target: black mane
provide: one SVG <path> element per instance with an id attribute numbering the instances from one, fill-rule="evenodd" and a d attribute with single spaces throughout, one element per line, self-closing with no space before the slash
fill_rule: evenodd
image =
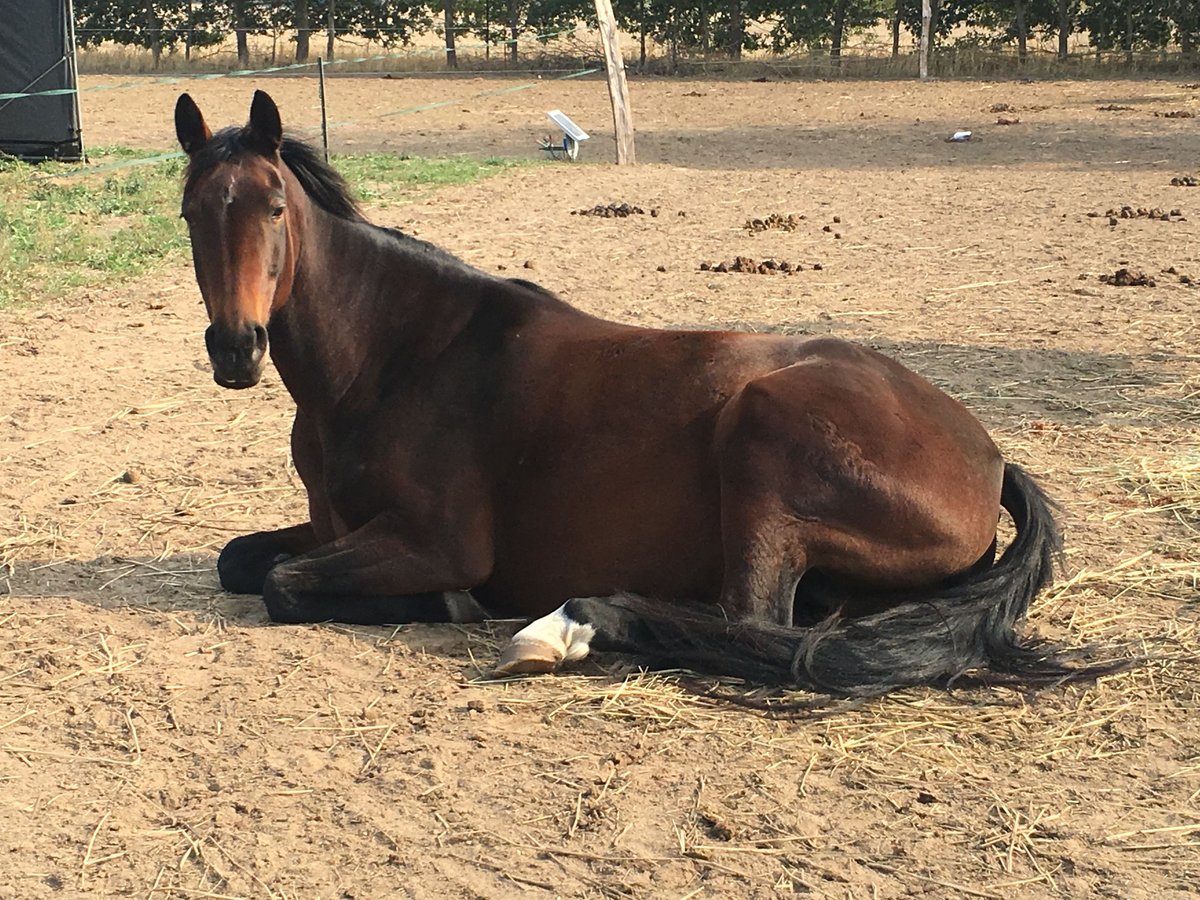
<path id="1" fill-rule="evenodd" d="M 280 150 L 281 159 L 292 171 L 311 200 L 327 212 L 340 218 L 355 221 L 366 221 L 345 179 L 322 159 L 314 148 L 300 139 L 290 136 L 284 136 Z M 192 156 L 186 171 L 185 192 L 191 188 L 197 178 L 220 162 L 227 162 L 244 153 L 258 152 L 250 145 L 246 129 L 234 126 L 220 130 Z"/>

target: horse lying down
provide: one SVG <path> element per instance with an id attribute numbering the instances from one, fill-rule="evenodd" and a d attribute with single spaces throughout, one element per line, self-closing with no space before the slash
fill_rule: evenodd
<path id="1" fill-rule="evenodd" d="M 199 286 L 210 319 L 205 339 L 216 383 L 239 390 L 258 383 L 268 352 L 297 407 L 290 446 L 309 499 L 309 522 L 233 539 L 218 557 L 219 581 L 229 592 L 260 593 L 274 622 L 337 621 L 362 624 L 476 620 L 488 615 L 541 617 L 515 635 L 496 666 L 501 673 L 547 672 L 596 648 L 630 651 L 646 661 L 843 695 L 874 694 L 904 685 L 944 682 L 974 668 L 1032 681 L 1098 674 L 1103 666 L 1069 667 L 1048 649 L 1021 640 L 1016 631 L 1035 595 L 1050 582 L 1061 543 L 1049 501 L 1029 475 L 1004 459 L 982 426 L 962 405 L 895 361 L 841 340 L 727 332 L 653 330 L 609 322 L 581 312 L 534 284 L 486 275 L 423 241 L 366 222 L 341 179 L 308 145 L 283 135 L 279 109 L 266 93 L 255 92 L 247 125 L 212 133 L 191 97 L 180 96 L 175 114 L 178 139 L 189 157 L 182 202 Z M 1017 537 L 996 559 L 1000 509 L 1012 516 Z"/>

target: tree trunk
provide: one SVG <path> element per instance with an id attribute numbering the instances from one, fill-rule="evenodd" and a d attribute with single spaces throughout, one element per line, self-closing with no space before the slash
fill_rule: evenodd
<path id="1" fill-rule="evenodd" d="M 1134 61 L 1133 52 L 1133 37 L 1134 31 L 1132 2 L 1127 0 L 1125 7 L 1125 33 L 1123 39 L 1123 48 L 1125 51 L 1125 60 L 1127 65 L 1132 67 Z"/>
<path id="2" fill-rule="evenodd" d="M 194 0 L 188 0 L 187 7 L 187 28 L 185 34 L 185 61 L 191 62 L 191 51 L 194 38 Z"/>
<path id="3" fill-rule="evenodd" d="M 703 56 L 707 57 L 710 49 L 710 43 L 709 30 L 710 20 L 706 0 L 700 0 L 698 7 L 698 20 L 697 24 L 700 31 L 700 49 Z"/>
<path id="4" fill-rule="evenodd" d="M 744 35 L 744 21 L 741 0 L 731 0 L 729 10 L 730 19 L 729 40 L 729 49 L 730 57 L 734 60 L 741 60 Z"/>
<path id="5" fill-rule="evenodd" d="M 295 0 L 295 18 L 297 31 L 296 56 L 296 63 L 303 63 L 308 61 L 310 49 L 309 6 L 308 0 Z"/>
<path id="6" fill-rule="evenodd" d="M 677 71 L 678 47 L 678 34 L 677 11 L 673 6 L 670 12 L 670 19 L 668 35 L 668 74 L 675 75 Z"/>
<path id="7" fill-rule="evenodd" d="M 639 43 L 640 47 L 639 64 L 639 72 L 644 72 L 646 65 L 646 23 L 645 0 L 639 0 Z"/>
<path id="8" fill-rule="evenodd" d="M 336 31 L 335 20 L 335 0 L 328 0 L 327 29 L 326 60 L 334 60 Z"/>
<path id="9" fill-rule="evenodd" d="M 1018 54 L 1018 63 L 1023 65 L 1026 61 L 1027 55 L 1027 42 L 1028 34 L 1026 18 L 1026 10 L 1024 0 L 1015 0 L 1015 26 L 1017 34 Z"/>
<path id="10" fill-rule="evenodd" d="M 841 53 L 844 31 L 847 0 L 836 0 L 834 12 L 832 43 L 830 56 L 832 65 L 840 67 L 841 59 Z"/>
<path id="11" fill-rule="evenodd" d="M 892 58 L 897 59 L 899 54 L 901 16 L 901 4 L 902 0 L 895 0 L 895 2 L 891 24 L 892 48 Z"/>
<path id="12" fill-rule="evenodd" d="M 519 61 L 518 45 L 520 10 L 520 0 L 508 0 L 507 4 L 508 22 L 510 37 L 508 47 L 508 57 L 511 63 L 515 65 Z"/>
<path id="13" fill-rule="evenodd" d="M 146 6 L 148 18 L 150 41 L 150 48 L 152 53 L 153 67 L 155 71 L 159 70 L 162 52 L 161 23 L 153 2 L 148 2 Z"/>
<path id="14" fill-rule="evenodd" d="M 457 0 L 444 0 L 444 20 L 446 55 L 446 61 L 448 68 L 458 69 L 458 64 L 455 47 L 455 16 Z"/>
<path id="15" fill-rule="evenodd" d="M 1072 29 L 1069 0 L 1058 0 L 1057 6 L 1058 10 L 1058 60 L 1065 62 L 1068 58 L 1068 42 Z"/>
<path id="16" fill-rule="evenodd" d="M 246 0 L 234 0 L 233 7 L 236 38 L 238 63 L 243 68 L 249 68 L 249 57 L 246 21 Z"/>

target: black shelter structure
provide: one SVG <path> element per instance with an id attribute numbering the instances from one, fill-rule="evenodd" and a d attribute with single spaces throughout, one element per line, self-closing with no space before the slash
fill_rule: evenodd
<path id="1" fill-rule="evenodd" d="M 32 161 L 51 159 L 78 160 L 84 158 L 77 88 L 72 0 L 0 0 L 0 152 Z"/>

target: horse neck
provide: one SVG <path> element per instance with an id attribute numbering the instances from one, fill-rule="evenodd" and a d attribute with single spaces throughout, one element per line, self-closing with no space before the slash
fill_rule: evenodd
<path id="1" fill-rule="evenodd" d="M 295 274 L 290 299 L 271 317 L 270 342 L 273 362 L 298 406 L 318 415 L 335 407 L 355 385 L 367 392 L 376 383 L 383 360 L 410 359 L 415 364 L 429 357 L 429 344 L 443 340 L 469 316 L 469 292 L 430 290 L 440 276 L 436 266 L 417 266 L 389 239 L 384 239 L 366 222 L 347 220 L 328 213 L 305 197 L 295 240 Z"/>

